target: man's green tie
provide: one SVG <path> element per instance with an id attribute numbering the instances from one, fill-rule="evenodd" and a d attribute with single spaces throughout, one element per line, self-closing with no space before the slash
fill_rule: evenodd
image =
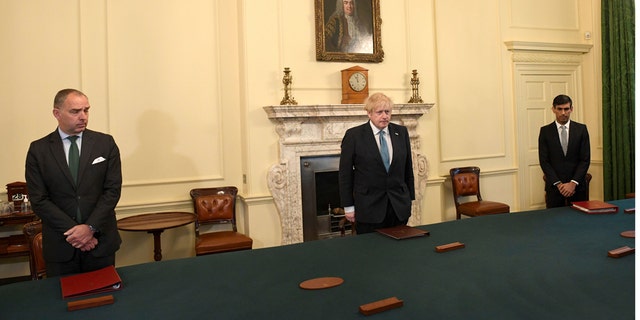
<path id="1" fill-rule="evenodd" d="M 78 136 L 69 136 L 68 138 L 71 142 L 70 149 L 69 147 L 68 163 L 71 173 L 75 183 L 77 183 L 78 170 L 79 166 L 79 150 L 76 141 L 78 138 Z"/>

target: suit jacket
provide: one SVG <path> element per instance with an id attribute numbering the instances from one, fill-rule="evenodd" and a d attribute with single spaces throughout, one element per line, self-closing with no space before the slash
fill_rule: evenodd
<path id="1" fill-rule="evenodd" d="M 66 242 L 63 233 L 78 224 L 90 224 L 99 230 L 95 235 L 99 243 L 90 253 L 97 257 L 112 255 L 118 250 L 121 242 L 116 223 L 115 208 L 120 198 L 122 181 L 120 155 L 119 150 L 112 136 L 87 129 L 83 132 L 77 186 L 74 182 L 68 166 L 61 138 L 57 129 L 50 134 L 30 144 L 26 161 L 26 179 L 28 191 L 33 211 L 43 220 L 43 251 L 45 260 L 57 262 L 70 261 L 76 249 Z M 83 221 L 76 221 L 76 212 L 79 207 Z"/>
<path id="2" fill-rule="evenodd" d="M 590 164 L 590 142 L 587 127 L 583 124 L 574 121 L 570 121 L 568 146 L 566 157 L 563 153 L 558 130 L 555 121 L 550 124 L 541 127 L 540 131 L 538 144 L 539 158 L 540 165 L 546 177 L 545 189 L 547 192 L 551 190 L 557 190 L 554 183 L 559 181 L 565 183 L 575 179 L 579 184 L 575 192 L 586 190 L 586 182 L 585 178 Z"/>
<path id="3" fill-rule="evenodd" d="M 415 199 L 415 191 L 411 149 L 408 131 L 405 127 L 392 123 L 388 125 L 393 151 L 393 156 L 388 174 L 385 168 L 375 138 L 371 125 L 368 123 L 348 129 L 342 141 L 339 169 L 339 186 L 342 207 L 355 206 L 356 216 L 357 221 L 367 223 L 381 223 L 385 216 L 389 201 L 400 220 L 407 220 L 411 214 L 411 201 Z"/>

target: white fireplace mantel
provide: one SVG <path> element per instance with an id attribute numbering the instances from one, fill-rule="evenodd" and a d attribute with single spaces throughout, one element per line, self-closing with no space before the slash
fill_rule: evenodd
<path id="1" fill-rule="evenodd" d="M 310 156 L 339 155 L 341 140 L 347 129 L 368 121 L 366 112 L 361 104 L 342 104 L 338 105 L 279 105 L 262 107 L 275 125 L 275 129 L 279 136 L 279 163 L 272 166 L 268 174 L 268 185 L 280 215 L 282 234 L 282 245 L 303 242 L 303 227 L 302 200 L 300 170 L 300 158 Z M 412 215 L 409 224 L 420 225 L 420 206 L 427 180 L 428 166 L 426 157 L 419 153 L 420 147 L 420 138 L 416 131 L 419 118 L 433 107 L 433 103 L 427 104 L 395 104 L 392 113 L 392 122 L 406 126 L 408 130 L 411 142 L 416 188 L 416 200 L 413 204 Z"/>

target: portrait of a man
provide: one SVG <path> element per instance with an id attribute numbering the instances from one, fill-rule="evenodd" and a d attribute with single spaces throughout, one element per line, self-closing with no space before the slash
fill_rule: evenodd
<path id="1" fill-rule="evenodd" d="M 371 1 L 341 0 L 336 0 L 333 11 L 325 10 L 325 27 L 324 31 L 325 41 L 325 50 L 331 52 L 362 53 L 373 54 L 372 25 L 372 14 Z M 325 2 L 325 7 L 330 7 L 331 0 Z M 332 14 L 327 16 L 327 12 Z"/>
<path id="2" fill-rule="evenodd" d="M 380 28 L 381 22 L 379 10 L 379 0 L 315 0 L 316 13 L 315 17 L 316 31 L 316 59 L 320 61 L 347 61 L 370 62 L 381 62 L 384 55 L 382 48 L 380 36 Z"/>

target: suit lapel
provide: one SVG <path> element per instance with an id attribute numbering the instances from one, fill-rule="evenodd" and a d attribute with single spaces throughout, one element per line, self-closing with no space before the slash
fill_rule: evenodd
<path id="1" fill-rule="evenodd" d="M 363 141 L 367 144 L 365 149 L 372 153 L 370 157 L 376 157 L 377 161 L 381 167 L 385 170 L 383 162 L 378 145 L 378 143 L 376 140 L 377 135 L 375 135 L 370 123 L 369 121 L 363 125 Z"/>
<path id="2" fill-rule="evenodd" d="M 392 147 L 394 151 L 393 154 L 393 159 L 391 163 L 391 167 L 395 161 L 398 154 L 399 153 L 395 151 L 400 150 L 398 149 L 403 140 L 401 133 L 393 123 L 388 124 L 389 132 L 389 133 L 391 140 Z"/>
<path id="3" fill-rule="evenodd" d="M 555 151 L 551 151 L 554 153 L 558 153 L 564 157 L 560 140 L 560 135 L 559 130 L 555 121 L 549 125 L 549 130 L 552 138 L 553 144 Z M 569 137 L 569 143 L 567 144 L 570 144 L 570 139 Z M 571 134 L 568 135 L 571 136 Z"/>
<path id="4" fill-rule="evenodd" d="M 74 185 L 73 177 L 71 175 L 64 149 L 63 143 L 59 133 L 57 129 L 49 136 L 50 144 L 50 152 L 52 156 L 62 172 L 72 185 Z"/>
<path id="5" fill-rule="evenodd" d="M 90 130 L 84 130 L 82 138 L 82 144 L 80 158 L 78 177 L 78 185 L 82 181 L 83 173 L 87 167 L 91 164 L 94 142 L 94 136 Z"/>
<path id="6" fill-rule="evenodd" d="M 571 124 L 569 128 L 569 132 L 567 148 L 567 154 L 569 154 L 570 150 L 575 143 L 576 139 L 579 135 L 578 131 L 579 129 L 577 125 L 575 125 L 575 122 L 571 121 L 572 124 Z"/>
<path id="7" fill-rule="evenodd" d="M 579 135 L 579 129 L 575 122 L 571 120 L 571 124 L 568 129 L 568 133 L 569 133 L 568 137 L 567 148 L 567 154 L 570 154 L 570 151 L 576 140 Z M 562 146 L 560 140 L 560 135 L 559 130 L 555 122 L 551 124 L 554 131 L 553 137 L 554 136 L 555 141 L 554 145 L 556 145 L 560 153 L 565 157 L 567 156 L 562 153 Z"/>

